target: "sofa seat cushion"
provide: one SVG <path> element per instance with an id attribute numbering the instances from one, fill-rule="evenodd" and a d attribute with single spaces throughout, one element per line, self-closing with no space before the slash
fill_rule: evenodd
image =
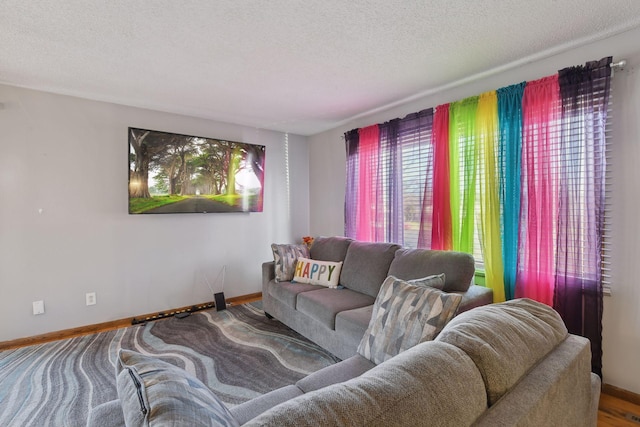
<path id="1" fill-rule="evenodd" d="M 375 243 L 354 241 L 350 245 L 347 251 L 342 270 L 340 279 L 340 283 L 344 286 L 355 291 L 363 293 L 375 298 L 383 282 L 388 275 L 389 266 L 394 258 L 396 252 L 400 247 L 399 245 L 390 243 Z"/>
<path id="2" fill-rule="evenodd" d="M 375 301 L 371 318 L 367 329 L 357 349 L 359 354 L 377 364 L 381 363 L 422 342 L 434 339 L 454 315 L 462 299 L 462 295 L 446 293 L 427 285 L 430 281 L 437 285 L 442 285 L 444 278 L 442 274 L 423 280 L 421 285 L 415 285 L 391 276 L 385 280 Z"/>
<path id="3" fill-rule="evenodd" d="M 239 426 L 238 422 L 216 395 L 199 380 L 184 370 L 164 361 L 129 350 L 120 349 L 116 371 L 116 381 L 117 391 L 125 421 L 127 426 L 163 426 L 167 425 L 202 426 Z"/>
<path id="4" fill-rule="evenodd" d="M 446 278 L 443 290 L 446 292 L 452 292 L 456 291 L 463 292 L 467 291 L 473 280 L 475 269 L 474 259 L 472 255 L 460 252 L 420 249 L 398 249 L 392 262 L 389 268 L 388 274 L 403 280 L 415 279 L 437 274 L 444 273 Z"/>
<path id="5" fill-rule="evenodd" d="M 482 378 L 472 360 L 458 348 L 444 343 L 426 342 L 403 353 L 349 381 L 325 387 L 290 400 L 266 412 L 249 422 L 246 426 L 276 426 L 283 427 L 316 426 L 418 426 L 430 421 L 434 425 L 455 427 L 471 425 L 487 409 L 486 395 Z"/>
<path id="6" fill-rule="evenodd" d="M 367 328 L 373 312 L 373 305 L 369 305 L 367 306 L 355 309 L 342 311 L 336 315 L 335 330 L 340 333 L 349 337 L 349 341 L 359 343 L 363 336 Z"/>
<path id="7" fill-rule="evenodd" d="M 120 400 L 117 399 L 103 403 L 91 409 L 87 421 L 86 427 L 121 427 L 125 425 L 125 421 Z"/>
<path id="8" fill-rule="evenodd" d="M 335 330 L 340 333 L 349 337 L 349 341 L 359 343 L 367 329 L 372 316 L 374 305 L 369 305 L 367 306 L 351 310 L 346 310 L 339 313 L 336 316 Z M 416 284 L 424 283 L 424 279 L 409 281 L 409 283 Z M 462 300 L 464 303 L 464 298 Z"/>
<path id="9" fill-rule="evenodd" d="M 269 288 L 269 295 L 275 299 L 294 309 L 296 309 L 297 298 L 300 293 L 313 291 L 325 288 L 324 286 L 303 283 L 283 282 L 275 283 L 274 281 Z"/>
<path id="10" fill-rule="evenodd" d="M 552 350 L 567 338 L 568 333 L 563 321 L 555 310 L 541 303 L 528 299 L 517 299 L 501 303 L 478 307 L 456 316 L 442 331 L 435 341 L 448 343 L 458 347 L 471 357 L 481 373 L 486 385 L 489 405 L 493 404 L 510 389 L 534 366 Z"/>
<path id="11" fill-rule="evenodd" d="M 335 329 L 335 318 L 337 314 L 343 311 L 370 305 L 376 300 L 372 297 L 349 289 L 336 289 L 322 288 L 322 289 L 299 293 L 295 309 L 310 317 L 331 330 Z"/>
<path id="12" fill-rule="evenodd" d="M 242 425 L 273 407 L 303 394 L 303 391 L 295 385 L 288 385 L 247 401 L 230 409 L 230 412 L 240 425 Z"/>
<path id="13" fill-rule="evenodd" d="M 335 364 L 324 368 L 311 374 L 297 382 L 296 386 L 306 393 L 335 384 L 350 380 L 361 375 L 377 365 L 359 355 L 355 355 L 351 357 Z"/>

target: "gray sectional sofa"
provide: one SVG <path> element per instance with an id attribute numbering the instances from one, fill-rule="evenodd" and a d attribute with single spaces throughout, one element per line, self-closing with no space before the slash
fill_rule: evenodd
<path id="1" fill-rule="evenodd" d="M 358 354 L 312 374 L 296 383 L 274 391 L 229 409 L 224 406 L 211 391 L 186 372 L 167 363 L 122 350 L 118 366 L 118 399 L 92 409 L 87 425 L 91 427 L 106 427 L 126 425 L 253 426 L 301 427 L 308 426 L 441 426 L 445 427 L 544 426 L 583 427 L 596 426 L 601 379 L 590 372 L 591 362 L 590 346 L 587 339 L 569 334 L 558 314 L 546 305 L 525 299 L 479 307 L 461 314 L 448 323 L 434 340 L 421 343 L 380 364 L 376 365 Z"/>
<path id="2" fill-rule="evenodd" d="M 308 284 L 273 281 L 273 263 L 264 263 L 263 304 L 266 311 L 345 360 L 313 373 L 297 382 L 230 408 L 226 407 L 211 390 L 187 372 L 166 362 L 128 350 L 120 350 L 116 372 L 118 399 L 93 408 L 88 419 L 88 427 L 176 425 L 181 426 L 275 426 L 279 427 L 330 426 L 479 426 L 596 426 L 601 381 L 591 370 L 590 344 L 586 338 L 569 334 L 559 314 L 545 305 L 526 298 L 490 305 L 491 291 L 471 284 L 474 268 L 471 256 L 450 252 L 403 249 L 394 244 L 364 243 L 336 237 L 317 239 L 310 251 L 314 259 L 344 261 L 340 289 L 330 289 Z M 436 295 L 439 299 L 431 300 L 428 317 L 418 319 L 419 329 L 434 327 L 431 321 L 444 313 L 445 300 L 455 300 L 459 315 L 438 327 L 430 340 L 416 341 L 375 364 L 360 340 L 383 346 L 387 337 L 407 336 L 416 323 L 398 323 L 393 319 L 410 319 L 425 312 L 414 297 Z M 441 277 L 433 281 L 447 292 L 437 291 L 427 284 L 408 284 L 408 280 L 445 272 L 446 282 Z M 390 304 L 383 297 L 390 289 L 401 305 Z M 383 328 L 380 334 L 371 334 L 369 319 Z M 456 309 L 452 304 L 445 320 L 450 319 Z M 403 289 L 410 289 L 413 295 L 403 294 Z"/>
<path id="3" fill-rule="evenodd" d="M 410 280 L 441 273 L 445 274 L 444 292 L 460 293 L 463 297 L 458 312 L 463 312 L 475 307 L 492 303 L 493 293 L 491 289 L 473 284 L 475 268 L 473 257 L 466 253 L 420 249 L 407 249 L 395 244 L 362 242 L 342 237 L 317 237 L 310 249 L 310 256 L 313 260 L 343 262 L 340 278 L 340 289 L 331 289 L 318 285 L 276 281 L 274 262 L 265 262 L 262 267 L 262 288 L 263 308 L 268 315 L 272 316 L 342 359 L 346 359 L 354 355 L 371 318 L 374 301 L 385 278 L 391 275 L 403 280 Z"/>

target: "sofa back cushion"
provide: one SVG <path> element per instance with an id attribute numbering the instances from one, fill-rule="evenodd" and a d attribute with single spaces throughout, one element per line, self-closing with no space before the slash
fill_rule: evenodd
<path id="1" fill-rule="evenodd" d="M 344 261 L 348 248 L 353 240 L 349 238 L 338 236 L 333 237 L 316 237 L 310 249 L 310 257 L 315 260 L 339 262 L 340 261 Z"/>
<path id="2" fill-rule="evenodd" d="M 389 268 L 388 274 L 403 280 L 415 279 L 437 274 L 444 273 L 446 277 L 444 288 L 444 292 L 466 292 L 469 288 L 474 276 L 475 270 L 474 259 L 472 255 L 460 252 L 420 249 L 400 249 L 395 253 L 395 257 Z"/>
<path id="3" fill-rule="evenodd" d="M 253 419 L 245 426 L 335 426 L 339 425 L 358 426 L 411 426 L 424 425 L 455 426 L 470 425 L 485 411 L 487 404 L 482 378 L 474 364 L 462 351 L 453 346 L 444 343 L 426 342 L 412 348 L 351 380 L 321 388 L 281 404 Z"/>
<path id="4" fill-rule="evenodd" d="M 464 351 L 475 363 L 483 377 L 486 387 L 489 406 L 492 405 L 509 390 L 535 365 L 568 336 L 567 330 L 558 313 L 548 306 L 529 299 L 518 299 L 502 303 L 483 306 L 460 314 L 445 326 L 435 341 L 452 344 Z"/>
<path id="5" fill-rule="evenodd" d="M 376 297 L 383 282 L 388 275 L 389 267 L 395 255 L 395 253 L 400 247 L 399 245 L 390 243 L 377 243 L 354 241 L 349 245 L 344 262 L 340 279 L 340 283 L 344 286 L 355 291 L 360 292 L 375 298 Z"/>

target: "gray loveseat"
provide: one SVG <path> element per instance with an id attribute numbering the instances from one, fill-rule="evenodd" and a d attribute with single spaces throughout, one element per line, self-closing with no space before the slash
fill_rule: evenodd
<path id="1" fill-rule="evenodd" d="M 419 249 L 405 249 L 396 244 L 362 242 L 342 237 L 318 237 L 310 248 L 311 259 L 323 261 L 343 262 L 340 278 L 341 289 L 331 289 L 317 285 L 287 282 L 276 282 L 274 262 L 265 262 L 262 267 L 262 296 L 264 311 L 342 359 L 353 357 L 371 318 L 374 301 L 385 278 L 391 275 L 403 280 L 410 280 L 441 273 L 445 274 L 444 292 L 462 293 L 463 299 L 457 312 L 463 312 L 478 306 L 492 303 L 493 293 L 491 289 L 473 284 L 475 268 L 473 256 L 465 253 Z"/>
<path id="2" fill-rule="evenodd" d="M 118 376 L 118 399 L 93 409 L 87 424 L 92 427 L 124 425 L 124 417 L 133 425 L 195 425 L 296 426 L 491 426 L 596 426 L 601 379 L 590 372 L 591 357 L 588 339 L 568 334 L 558 314 L 548 306 L 526 299 L 479 307 L 456 316 L 434 340 L 421 343 L 376 366 L 367 359 L 357 355 L 316 372 L 298 382 L 228 409 L 204 386 L 185 372 L 164 362 L 155 362 L 146 356 L 121 352 Z"/>

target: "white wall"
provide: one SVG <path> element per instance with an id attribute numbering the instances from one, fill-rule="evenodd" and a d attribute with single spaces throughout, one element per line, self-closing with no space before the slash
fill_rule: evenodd
<path id="1" fill-rule="evenodd" d="M 440 104 L 458 100 L 522 81 L 532 80 L 553 74 L 559 69 L 612 55 L 616 61 L 625 57 L 629 62 L 626 70 L 616 73 L 614 92 L 616 114 L 614 118 L 613 162 L 613 256 L 611 262 L 613 273 L 613 296 L 605 298 L 603 326 L 603 374 L 604 382 L 640 394 L 640 366 L 637 362 L 640 352 L 640 285 L 637 265 L 640 252 L 640 230 L 638 226 L 640 206 L 640 107 L 640 77 L 637 70 L 640 65 L 640 28 L 605 40 L 567 51 L 562 54 L 540 60 L 462 85 L 444 90 L 436 91 L 431 95 L 355 120 L 340 127 L 309 138 L 311 207 L 310 212 L 311 233 L 315 235 L 339 235 L 344 233 L 345 148 L 342 136 L 348 130 L 382 122 Z"/>
<path id="2" fill-rule="evenodd" d="M 204 120 L 0 85 L 0 156 L 0 341 L 8 340 L 213 300 L 204 276 L 213 284 L 223 265 L 228 266 L 224 291 L 227 298 L 261 291 L 261 262 L 272 259 L 271 242 L 292 242 L 309 233 L 308 150 L 306 137 L 289 135 L 290 175 L 290 201 L 288 197 L 285 167 L 285 134 Z M 128 147 L 127 130 L 129 126 L 266 145 L 264 213 L 128 215 Z M 32 301 L 44 299 L 46 312 L 38 316 L 32 315 Z M 97 292 L 97 306 L 85 306 L 85 292 Z M 214 291 L 221 291 L 219 282 Z"/>

